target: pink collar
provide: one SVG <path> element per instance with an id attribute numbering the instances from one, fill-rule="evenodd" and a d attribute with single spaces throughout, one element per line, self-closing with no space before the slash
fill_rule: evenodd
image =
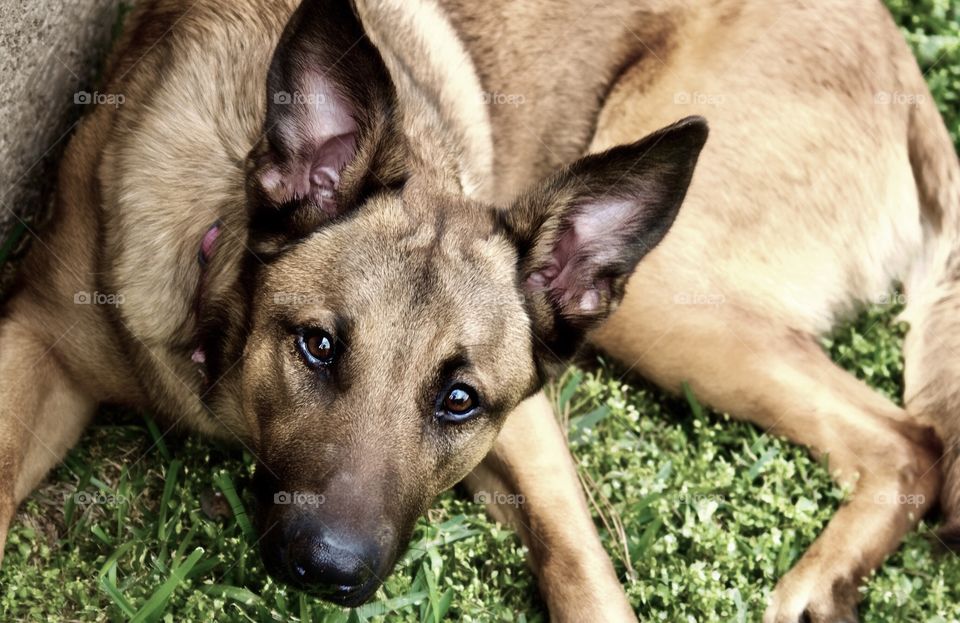
<path id="1" fill-rule="evenodd" d="M 207 230 L 202 238 L 198 254 L 198 262 L 202 270 L 205 269 L 212 257 L 216 247 L 216 242 L 219 235 L 222 224 L 221 220 L 217 219 Z M 201 280 L 204 278 L 201 275 Z"/>
<path id="2" fill-rule="evenodd" d="M 202 238 L 198 251 L 197 260 L 201 270 L 196 292 L 194 305 L 197 324 L 199 329 L 201 301 L 206 287 L 207 269 L 216 249 L 216 243 L 223 223 L 218 218 L 207 230 Z M 191 356 L 192 361 L 202 366 L 206 362 L 205 352 L 198 336 L 197 340 L 198 344 Z M 202 370 L 201 374 L 205 376 Z"/>

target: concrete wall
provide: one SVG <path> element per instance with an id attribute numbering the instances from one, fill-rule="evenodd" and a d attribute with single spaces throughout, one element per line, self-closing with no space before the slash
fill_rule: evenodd
<path id="1" fill-rule="evenodd" d="M 85 107 L 78 92 L 93 92 L 99 67 L 109 46 L 118 15 L 119 0 L 0 0 L 0 98 L 0 245 L 17 221 L 14 213 L 28 219 L 37 215 L 45 204 L 55 178 L 55 165 L 70 134 L 70 130 Z"/>

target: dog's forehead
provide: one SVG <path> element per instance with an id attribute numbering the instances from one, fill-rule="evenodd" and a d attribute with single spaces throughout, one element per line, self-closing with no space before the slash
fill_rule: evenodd
<path id="1" fill-rule="evenodd" d="M 435 308 L 468 310 L 496 304 L 506 298 L 520 300 L 516 287 L 517 250 L 496 224 L 492 209 L 467 202 L 460 198 L 418 192 L 390 194 L 373 198 L 351 215 L 321 228 L 286 254 L 271 271 L 270 288 L 285 291 L 294 286 L 308 288 L 341 305 L 370 309 L 382 314 L 391 309 L 398 311 Z"/>
<path id="2" fill-rule="evenodd" d="M 495 220 L 493 210 L 460 197 L 414 190 L 375 197 L 358 210 L 357 214 L 319 233 L 331 249 L 337 249 L 337 255 L 352 269 L 357 264 L 395 270 L 409 275 L 414 267 L 432 268 L 440 275 L 449 275 L 465 271 L 471 272 L 477 281 L 501 281 L 516 268 L 516 255 L 513 245 L 503 236 Z"/>

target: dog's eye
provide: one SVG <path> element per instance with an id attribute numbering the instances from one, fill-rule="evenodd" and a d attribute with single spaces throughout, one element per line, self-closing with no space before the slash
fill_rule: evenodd
<path id="1" fill-rule="evenodd" d="M 475 390 L 467 385 L 459 383 L 448 389 L 441 403 L 439 413 L 440 417 L 445 420 L 452 422 L 461 422 L 472 416 L 478 407 L 479 401 Z"/>
<path id="2" fill-rule="evenodd" d="M 335 348 L 334 341 L 331 335 L 323 330 L 309 329 L 298 333 L 296 340 L 297 348 L 309 366 L 315 368 L 332 364 L 335 357 Z"/>

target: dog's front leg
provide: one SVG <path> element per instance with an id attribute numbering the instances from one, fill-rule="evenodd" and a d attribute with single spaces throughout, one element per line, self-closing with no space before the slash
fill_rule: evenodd
<path id="1" fill-rule="evenodd" d="M 530 553 L 530 561 L 538 577 L 542 594 L 555 621 L 636 621 L 635 616 L 607 554 L 600 542 L 563 435 L 546 397 L 539 393 L 522 403 L 509 415 L 493 449 L 482 463 L 463 481 L 476 497 L 485 502 L 488 510 L 495 519 L 515 526 Z"/>
<path id="2" fill-rule="evenodd" d="M 52 345 L 37 336 L 26 313 L 0 321 L 0 563 L 3 558 L 3 548 L 9 524 L 19 503 L 33 490 L 51 468 L 62 459 L 77 440 L 93 413 L 96 403 L 82 392 L 62 368 Z M 61 341 L 68 341 L 70 336 L 64 336 Z"/>

